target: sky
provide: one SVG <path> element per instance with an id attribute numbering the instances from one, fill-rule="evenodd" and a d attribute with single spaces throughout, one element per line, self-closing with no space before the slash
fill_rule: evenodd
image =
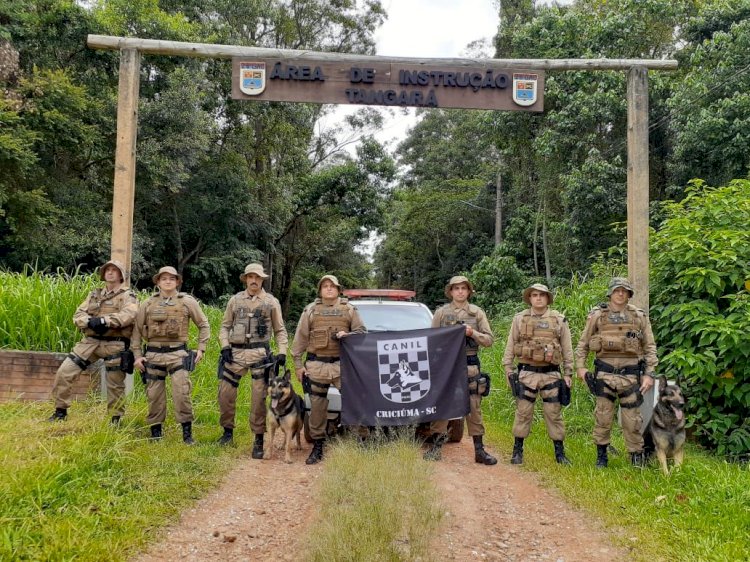
<path id="1" fill-rule="evenodd" d="M 499 20 L 496 0 L 381 0 L 388 17 L 375 34 L 377 55 L 400 57 L 443 58 L 466 56 L 466 48 L 469 43 L 484 38 L 490 43 L 496 32 Z M 392 151 L 405 136 L 407 129 L 416 123 L 415 109 L 390 109 L 390 115 L 375 137 Z M 342 106 L 337 108 L 331 119 L 339 119 L 363 106 Z M 488 47 L 484 56 L 490 57 L 495 50 Z"/>

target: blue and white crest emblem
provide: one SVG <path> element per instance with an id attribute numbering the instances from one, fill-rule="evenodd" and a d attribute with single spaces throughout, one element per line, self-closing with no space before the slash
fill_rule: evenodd
<path id="1" fill-rule="evenodd" d="M 428 394 L 431 386 L 427 341 L 427 337 L 418 337 L 390 340 L 382 340 L 377 343 L 379 368 L 379 385 L 382 396 L 392 402 L 400 404 L 409 404 L 417 401 Z"/>
<path id="2" fill-rule="evenodd" d="M 513 90 L 512 94 L 513 100 L 517 105 L 524 106 L 532 106 L 537 100 L 537 95 L 538 75 L 525 73 L 513 73 Z"/>
<path id="3" fill-rule="evenodd" d="M 266 64 L 262 62 L 240 62 L 239 83 L 240 90 L 247 95 L 259 95 L 264 91 L 266 84 Z"/>

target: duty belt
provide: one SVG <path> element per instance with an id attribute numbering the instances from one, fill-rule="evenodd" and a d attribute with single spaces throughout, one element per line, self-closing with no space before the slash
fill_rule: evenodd
<path id="1" fill-rule="evenodd" d="M 147 346 L 146 349 L 147 352 L 166 353 L 182 350 L 187 350 L 187 344 L 184 343 L 175 347 L 167 346 Z"/>
<path id="2" fill-rule="evenodd" d="M 594 363 L 595 369 L 599 372 L 620 375 L 637 375 L 641 373 L 641 368 L 639 364 L 617 368 L 612 365 L 597 359 Z"/>
<path id="3" fill-rule="evenodd" d="M 534 372 L 539 373 L 546 373 L 559 371 L 559 365 L 535 366 L 524 364 L 519 364 L 519 370 Z"/>
<path id="4" fill-rule="evenodd" d="M 231 348 L 244 349 L 250 349 L 263 348 L 268 351 L 270 348 L 268 343 L 264 342 L 253 342 L 255 343 L 239 344 L 231 344 Z"/>
<path id="5" fill-rule="evenodd" d="M 102 341 L 110 341 L 125 342 L 127 348 L 130 344 L 130 338 L 119 336 L 87 336 L 94 339 Z"/>
<path id="6" fill-rule="evenodd" d="M 308 353 L 306 360 L 309 361 L 316 361 L 326 363 L 334 363 L 340 361 L 340 359 L 338 356 L 334 357 L 323 356 L 319 356 L 315 354 Z"/>

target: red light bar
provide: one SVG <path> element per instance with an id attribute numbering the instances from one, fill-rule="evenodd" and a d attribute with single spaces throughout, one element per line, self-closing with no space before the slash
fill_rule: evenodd
<path id="1" fill-rule="evenodd" d="M 378 298 L 391 300 L 406 301 L 413 299 L 416 295 L 416 291 L 395 289 L 346 289 L 342 292 L 346 297 L 355 299 L 358 298 Z"/>

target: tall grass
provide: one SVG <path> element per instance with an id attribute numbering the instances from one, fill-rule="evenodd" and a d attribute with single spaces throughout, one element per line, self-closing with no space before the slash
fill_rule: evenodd
<path id="1" fill-rule="evenodd" d="M 562 467 L 554 462 L 553 447 L 547 435 L 538 400 L 530 438 L 526 439 L 523 470 L 535 472 L 573 504 L 591 513 L 593 518 L 612 528 L 612 540 L 631 550 L 636 560 L 701 561 L 723 561 L 750 560 L 750 472 L 747 465 L 733 464 L 689 445 L 683 468 L 665 478 L 655 464 L 643 470 L 631 467 L 619 427 L 615 424 L 612 443 L 621 453 L 610 457 L 610 468 L 598 471 L 594 466 L 596 454 L 592 439 L 594 400 L 583 383 L 575 379 L 571 405 L 564 409 L 566 453 L 574 465 L 570 467 Z M 516 404 L 505 384 L 501 363 L 511 318 L 507 316 L 496 320 L 493 326 L 498 343 L 482 355 L 483 370 L 488 368 L 493 376 L 493 391 L 483 404 L 490 441 L 501 454 L 501 462 L 508 462 L 513 444 L 512 428 Z M 557 290 L 554 308 L 564 312 L 569 321 L 575 347 L 590 308 L 605 300 L 607 281 L 617 270 L 603 268 L 588 278 L 575 277 L 568 286 Z"/>
<path id="2" fill-rule="evenodd" d="M 96 276 L 79 274 L 69 275 L 60 270 L 55 276 L 27 268 L 21 273 L 0 271 L 0 348 L 57 352 L 68 352 L 81 337 L 80 332 L 72 322 L 72 315 L 91 290 L 101 283 Z"/>
<path id="3" fill-rule="evenodd" d="M 392 442 L 383 442 L 362 447 L 353 440 L 345 440 L 332 447 L 326 459 L 321 485 L 319 514 L 309 538 L 309 554 L 305 559 L 320 561 L 392 562 L 428 559 L 430 540 L 442 517 L 437 491 L 430 481 L 430 475 L 413 440 L 403 439 Z"/>
<path id="4" fill-rule="evenodd" d="M 0 542 L 0 560 L 45 560 L 110 561 L 125 560 L 161 535 L 160 528 L 177 518 L 180 512 L 213 487 L 241 455 L 247 455 L 252 437 L 246 422 L 249 412 L 249 383 L 241 385 L 237 403 L 236 447 L 222 448 L 215 443 L 221 432 L 218 421 L 216 366 L 219 358 L 216 335 L 224 312 L 204 306 L 214 335 L 203 360 L 192 375 L 196 446 L 185 447 L 169 400 L 165 439 L 159 443 L 149 442 L 145 419 L 148 408 L 140 380 L 127 400 L 125 419 L 120 430 L 109 427 L 105 404 L 96 398 L 72 404 L 67 422 L 52 424 L 45 422 L 51 411 L 52 404 L 11 402 L 0 404 Z M 96 283 L 96 278 L 80 276 L 57 278 L 29 271 L 25 280 L 22 274 L 2 274 L 3 345 L 15 348 L 69 350 L 81 337 L 70 320 L 75 309 Z M 44 330 L 54 330 L 56 324 L 70 327 L 70 335 L 46 339 Z M 191 325 L 191 347 L 196 345 L 197 330 Z M 17 334 L 11 339 L 4 334 Z"/>

